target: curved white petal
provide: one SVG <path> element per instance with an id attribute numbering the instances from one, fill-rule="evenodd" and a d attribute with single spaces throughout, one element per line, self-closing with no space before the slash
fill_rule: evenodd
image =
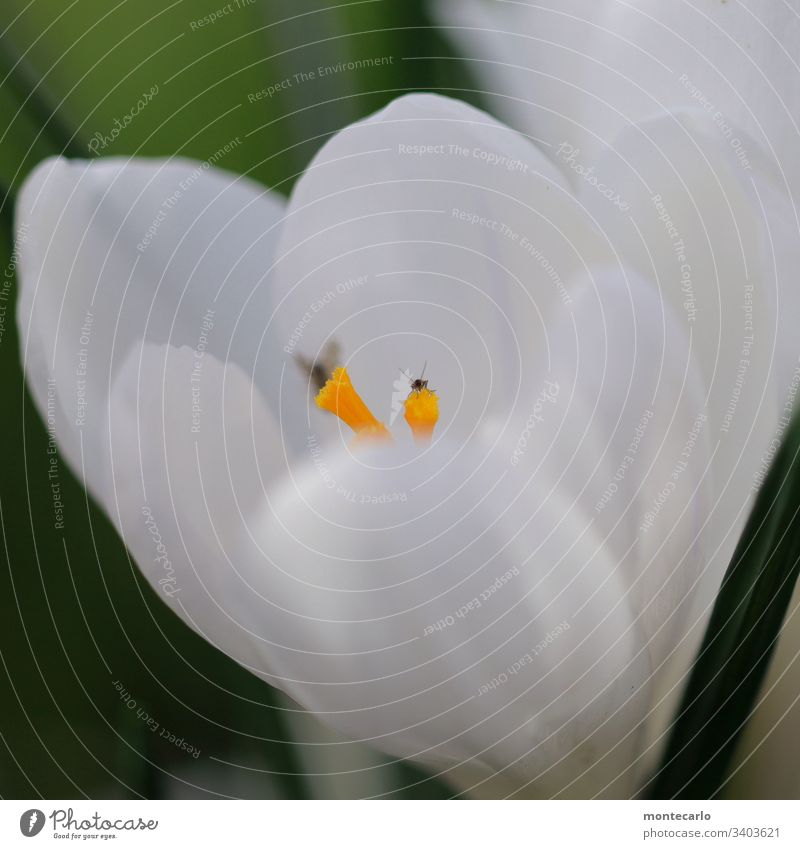
<path id="1" fill-rule="evenodd" d="M 91 461 L 109 470 L 101 492 L 101 501 L 144 574 L 163 600 L 187 623 L 217 647 L 256 673 L 265 674 L 264 655 L 255 645 L 259 639 L 249 631 L 249 611 L 259 606 L 250 584 L 251 577 L 236 556 L 241 537 L 248 535 L 253 516 L 266 498 L 265 491 L 287 467 L 276 422 L 249 378 L 237 364 L 224 365 L 209 354 L 198 360 L 193 349 L 148 343 L 131 348 L 114 381 L 107 410 L 107 432 L 101 446 L 91 446 Z"/>
<path id="2" fill-rule="evenodd" d="M 696 109 L 650 120 L 621 134 L 614 147 L 598 164 L 597 175 L 627 200 L 628 215 L 607 217 L 607 233 L 626 266 L 653 277 L 665 302 L 671 304 L 691 335 L 692 350 L 708 392 L 708 435 L 715 452 L 711 470 L 714 483 L 713 507 L 708 517 L 707 554 L 712 572 L 719 577 L 729 560 L 759 484 L 765 453 L 776 432 L 791 374 L 796 370 L 800 348 L 792 322 L 798 310 L 798 292 L 795 280 L 798 260 L 798 228 L 790 205 L 763 159 L 753 155 L 752 168 L 744 169 L 719 135 L 713 121 Z M 588 182 L 581 195 L 598 214 L 607 201 Z"/>
<path id="3" fill-rule="evenodd" d="M 401 97 L 379 113 L 338 133 L 321 151 L 297 185 L 290 201 L 276 262 L 276 284 L 282 295 L 268 330 L 282 338 L 287 359 L 297 352 L 315 358 L 331 338 L 341 344 L 355 384 L 380 418 L 391 417 L 392 385 L 403 368 L 418 376 L 427 360 L 431 386 L 441 390 L 442 424 L 468 434 L 488 411 L 514 413 L 531 386 L 531 367 L 539 353 L 549 315 L 569 303 L 568 279 L 574 270 L 590 266 L 608 254 L 595 225 L 568 190 L 559 172 L 539 149 L 486 114 L 456 101 L 431 95 Z M 316 428 L 312 409 L 308 427 Z"/>
<path id="4" fill-rule="evenodd" d="M 263 321 L 271 299 L 265 276 L 270 266 L 284 203 L 248 180 L 199 163 L 182 160 L 126 160 L 114 158 L 91 162 L 50 159 L 36 168 L 23 187 L 17 207 L 20 289 L 18 315 L 23 360 L 29 385 L 42 413 L 52 415 L 61 448 L 74 468 L 80 469 L 80 433 L 92 441 L 100 437 L 110 382 L 133 344 L 145 339 L 208 350 L 223 357 L 232 356 L 266 385 L 263 361 L 257 359 Z M 89 484 L 94 484 L 89 466 Z"/>
<path id="5" fill-rule="evenodd" d="M 576 297 L 571 312 L 548 328 L 553 364 L 547 379 L 558 383 L 557 399 L 533 405 L 520 434 L 512 434 L 519 463 L 553 481 L 553 488 L 592 518 L 592 529 L 620 573 L 651 661 L 653 698 L 647 710 L 647 746 L 639 754 L 638 768 L 643 772 L 662 747 L 665 728 L 681 690 L 673 684 L 696 646 L 697 633 L 687 634 L 696 617 L 692 612 L 700 587 L 719 578 L 707 570 L 707 535 L 704 523 L 713 500 L 713 480 L 710 472 L 713 444 L 708 431 L 705 386 L 695 360 L 691 337 L 675 310 L 650 281 L 629 269 L 600 269 L 571 284 Z M 533 505 L 546 495 L 534 488 L 527 501 Z"/>
<path id="6" fill-rule="evenodd" d="M 672 308 L 646 280 L 632 272 L 604 269 L 573 283 L 576 299 L 572 312 L 549 328 L 553 358 L 548 378 L 558 384 L 555 400 L 533 405 L 522 440 L 514 447 L 519 465 L 549 474 L 561 494 L 592 517 L 594 530 L 625 577 L 633 607 L 638 613 L 657 676 L 682 636 L 690 591 L 702 565 L 704 552 L 698 543 L 712 488 L 709 473 L 711 442 L 708 435 L 705 387 L 693 356 L 692 340 Z"/>
<path id="7" fill-rule="evenodd" d="M 714 492 L 702 532 L 709 579 L 703 583 L 691 622 L 703 623 L 757 492 L 796 406 L 795 399 L 800 370 L 800 347 L 795 324 L 800 313 L 800 289 L 795 282 L 800 255 L 800 231 L 796 211 L 783 186 L 783 177 L 750 137 L 738 134 L 749 160 L 744 164 L 713 119 L 700 110 L 677 111 L 672 115 L 652 119 L 622 133 L 610 151 L 598 160 L 595 175 L 629 204 L 629 215 L 606 217 L 609 236 L 626 266 L 655 275 L 664 300 L 671 303 L 691 334 L 695 358 L 708 389 L 708 422 L 705 428 L 714 450 L 710 471 Z M 586 181 L 581 196 L 598 216 L 607 201 Z M 765 713 L 785 710 L 788 702 L 768 698 Z M 793 652 L 790 641 L 783 651 Z"/>
<path id="8" fill-rule="evenodd" d="M 800 137 L 800 11 L 789 3 L 758 0 L 746 4 L 713 0 L 674 3 L 646 0 L 623 3 L 609 0 L 587 3 L 577 0 L 438 0 L 432 4 L 445 31 L 461 46 L 464 56 L 477 59 L 471 69 L 497 97 L 492 102 L 509 124 L 554 144 L 566 141 L 580 148 L 590 165 L 623 128 L 655 114 L 697 103 L 713 116 L 732 143 L 740 127 L 772 153 L 796 190 L 800 192 L 800 170 L 795 153 Z"/>
<path id="9" fill-rule="evenodd" d="M 282 485 L 257 524 L 261 556 L 249 545 L 239 560 L 257 562 L 271 610 L 260 619 L 271 638 L 269 665 L 290 695 L 351 738 L 446 771 L 472 766 L 484 780 L 498 772 L 540 794 L 631 793 L 640 724 L 648 702 L 650 660 L 626 592 L 624 578 L 592 530 L 590 518 L 554 491 L 533 515 L 520 491 L 527 484 L 510 465 L 506 446 L 480 437 L 467 446 L 442 438 L 425 454 L 393 446 L 356 457 L 338 448 L 326 455 L 325 475 L 315 466 Z"/>

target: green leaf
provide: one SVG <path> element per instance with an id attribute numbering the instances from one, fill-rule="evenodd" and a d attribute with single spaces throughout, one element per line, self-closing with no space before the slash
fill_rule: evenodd
<path id="1" fill-rule="evenodd" d="M 712 798 L 722 791 L 735 746 L 751 715 L 797 581 L 800 563 L 800 416 L 795 417 L 769 471 L 722 584 L 672 731 L 661 767 L 650 783 L 649 795 L 654 798 Z"/>

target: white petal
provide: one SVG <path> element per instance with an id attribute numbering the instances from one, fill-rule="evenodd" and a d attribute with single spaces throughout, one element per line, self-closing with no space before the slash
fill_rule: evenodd
<path id="1" fill-rule="evenodd" d="M 512 126 L 556 144 L 565 140 L 581 148 L 590 165 L 622 128 L 655 114 L 696 103 L 713 114 L 732 140 L 740 127 L 773 152 L 795 189 L 800 191 L 800 170 L 795 153 L 800 137 L 800 50 L 800 14 L 789 3 L 755 0 L 746 4 L 701 0 L 690 3 L 664 3 L 659 0 L 638 0 L 625 4 L 610 0 L 545 0 L 541 2 L 478 0 L 439 0 L 432 5 L 448 34 L 459 43 L 465 56 L 479 59 L 471 66 L 488 90 L 499 94 L 492 103 Z"/>
<path id="2" fill-rule="evenodd" d="M 597 174 L 631 205 L 628 215 L 607 217 L 608 233 L 625 264 L 655 278 L 663 298 L 682 318 L 691 335 L 693 353 L 708 390 L 708 433 L 715 451 L 711 472 L 715 489 L 708 552 L 712 570 L 721 577 L 751 505 L 763 456 L 774 434 L 789 376 L 796 366 L 800 346 L 787 318 L 797 312 L 798 229 L 785 198 L 776 188 L 768 167 L 754 155 L 752 168 L 744 169 L 718 135 L 712 120 L 697 110 L 653 119 L 620 135 L 613 151 L 600 161 Z M 582 197 L 598 212 L 607 201 L 587 184 Z"/>
<path id="3" fill-rule="evenodd" d="M 209 354 L 198 360 L 193 349 L 147 344 L 133 347 L 120 367 L 111 394 L 107 415 L 108 430 L 102 446 L 85 446 L 92 462 L 110 470 L 101 492 L 101 500 L 143 573 L 162 599 L 185 621 L 218 648 L 257 673 L 265 674 L 263 657 L 245 623 L 249 610 L 264 604 L 252 591 L 250 577 L 235 556 L 270 483 L 285 467 L 277 424 L 250 380 L 236 364 L 223 365 Z"/>
<path id="4" fill-rule="evenodd" d="M 557 169 L 536 147 L 485 114 L 456 101 L 426 94 L 399 98 L 378 114 L 335 135 L 313 162 L 293 192 L 281 238 L 275 278 L 283 297 L 269 328 L 284 340 L 287 357 L 299 350 L 314 358 L 329 338 L 340 341 L 355 384 L 380 418 L 391 417 L 391 385 L 403 368 L 418 376 L 427 360 L 430 385 L 440 390 L 443 422 L 469 434 L 489 409 L 509 414 L 526 391 L 529 372 L 550 313 L 569 302 L 568 280 L 573 270 L 595 262 L 605 249 L 593 223 L 572 197 Z"/>
<path id="5" fill-rule="evenodd" d="M 554 363 L 548 378 L 559 385 L 555 400 L 532 406 L 524 439 L 515 450 L 521 465 L 548 473 L 557 484 L 559 492 L 593 518 L 594 528 L 608 552 L 625 575 L 631 599 L 645 633 L 654 669 L 660 668 L 683 634 L 685 611 L 682 605 L 701 567 L 703 553 L 696 544 L 711 487 L 706 475 L 711 451 L 705 423 L 705 390 L 693 357 L 688 332 L 654 287 L 637 275 L 603 270 L 575 285 L 576 299 L 571 313 L 549 329 Z M 658 499 L 658 517 L 649 525 L 645 518 Z M 670 496 L 662 501 L 657 497 L 667 488 Z M 687 463 L 680 467 L 682 451 Z"/>
<path id="6" fill-rule="evenodd" d="M 18 317 L 24 364 L 29 385 L 43 415 L 47 410 L 48 377 L 53 379 L 53 417 L 60 446 L 74 468 L 80 469 L 80 432 L 93 441 L 102 429 L 110 382 L 130 348 L 141 339 L 199 347 L 239 361 L 251 373 L 265 374 L 256 358 L 270 299 L 264 277 L 270 266 L 283 203 L 245 178 L 230 175 L 204 164 L 181 160 L 126 160 L 113 158 L 92 162 L 51 159 L 39 166 L 24 185 L 17 209 L 21 288 Z"/>
<path id="7" fill-rule="evenodd" d="M 706 436 L 711 442 L 713 457 L 707 476 L 713 486 L 711 509 L 704 511 L 700 540 L 705 553 L 705 576 L 689 624 L 695 623 L 695 643 L 714 599 L 720 579 L 732 555 L 757 491 L 791 417 L 799 372 L 800 344 L 795 327 L 800 304 L 796 273 L 800 257 L 800 228 L 780 176 L 750 138 L 740 135 L 749 159 L 744 164 L 711 118 L 698 109 L 652 119 L 621 134 L 611 151 L 597 162 L 596 177 L 622 196 L 630 207 L 627 215 L 606 216 L 607 232 L 626 266 L 657 277 L 659 291 L 691 332 L 693 354 L 708 389 Z M 587 181 L 581 195 L 597 216 L 608 203 Z"/>
<path id="8" fill-rule="evenodd" d="M 477 437 L 468 445 L 441 438 L 425 455 L 396 445 L 357 456 L 335 448 L 318 455 L 313 466 L 291 481 L 265 506 L 257 537 L 266 557 L 249 546 L 239 554 L 238 562 L 255 562 L 272 609 L 258 623 L 268 637 L 269 665 L 291 696 L 350 738 L 443 769 L 471 766 L 483 779 L 501 770 L 515 785 L 540 794 L 631 793 L 634 785 L 638 728 L 648 705 L 650 664 L 644 637 L 630 605 L 624 576 L 592 530 L 590 517 L 540 476 L 533 482 L 512 467 L 506 445 Z M 535 490 L 546 494 L 530 505 Z"/>
<path id="9" fill-rule="evenodd" d="M 575 300 L 570 312 L 548 328 L 553 369 L 542 378 L 557 383 L 555 399 L 543 392 L 511 441 L 518 464 L 551 481 L 560 495 L 592 518 L 592 527 L 605 553 L 617 566 L 651 661 L 653 700 L 647 711 L 648 748 L 639 767 L 642 771 L 661 746 L 666 722 L 681 690 L 673 688 L 675 666 L 695 649 L 696 635 L 687 638 L 688 625 L 693 624 L 692 606 L 705 576 L 707 551 L 703 523 L 709 512 L 713 487 L 709 472 L 713 444 L 708 433 L 705 386 L 694 361 L 690 338 L 683 322 L 651 282 L 629 270 L 601 269 L 572 284 Z M 535 488 L 528 498 L 532 510 L 548 494 Z"/>

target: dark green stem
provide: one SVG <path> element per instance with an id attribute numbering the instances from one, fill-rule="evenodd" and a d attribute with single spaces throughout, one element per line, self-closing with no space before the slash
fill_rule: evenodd
<path id="1" fill-rule="evenodd" d="M 75 157 L 85 156 L 85 146 L 76 133 L 63 118 L 52 96 L 45 87 L 41 77 L 10 41 L 7 36 L 0 40 L 0 72 L 3 76 L 2 84 L 6 85 L 20 105 L 24 108 L 56 150 L 63 155 Z"/>
<path id="2" fill-rule="evenodd" d="M 16 193 L 2 181 L 0 181 L 0 212 L 0 224 L 2 224 L 2 229 L 8 236 L 9 240 L 13 242 L 14 222 L 14 211 L 16 199 Z"/>
<path id="3" fill-rule="evenodd" d="M 660 799 L 680 798 L 703 799 L 715 797 L 724 786 L 735 746 L 753 710 L 800 573 L 800 417 L 794 419 L 769 471 L 718 594 L 700 652 L 696 658 L 677 718 L 674 724 L 661 768 L 649 784 L 650 797 Z"/>

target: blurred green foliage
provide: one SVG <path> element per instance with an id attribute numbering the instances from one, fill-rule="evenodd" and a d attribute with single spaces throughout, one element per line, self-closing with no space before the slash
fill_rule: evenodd
<path id="1" fill-rule="evenodd" d="M 375 761 L 360 773 L 322 781 L 302 774 L 313 770 L 315 747 L 292 742 L 297 715 L 282 697 L 210 647 L 174 617 L 143 582 L 112 527 L 61 463 L 65 530 L 55 529 L 47 475 L 47 433 L 25 390 L 15 321 L 9 196 L 3 199 L 1 262 L 7 281 L 0 346 L 2 473 L 0 477 L 3 553 L 0 575 L 0 794 L 4 797 L 139 797 L 225 795 L 254 797 L 371 794 L 434 797 L 451 793 L 442 784 L 409 767 Z M 203 160 L 238 136 L 242 142 L 225 158 L 225 166 L 287 193 L 301 170 L 330 133 L 410 90 L 470 90 L 461 63 L 437 59 L 448 51 L 426 17 L 422 0 L 372 0 L 334 5 L 297 0 L 235 0 L 217 21 L 200 27 L 197 22 L 227 5 L 221 0 L 4 0 L 0 14 L 0 108 L 4 117 L 0 147 L 0 183 L 13 192 L 36 163 L 51 153 L 91 156 L 87 145 L 94 134 L 108 135 L 145 93 L 158 85 L 158 93 L 102 155 L 187 156 Z M 322 66 L 375 57 L 392 57 L 377 68 L 334 72 L 305 85 L 294 78 Z M 202 752 L 197 759 L 149 730 L 138 709 Z M 269 97 L 256 94 L 288 78 L 293 83 Z M 113 682 L 120 681 L 137 706 L 127 708 Z"/>

